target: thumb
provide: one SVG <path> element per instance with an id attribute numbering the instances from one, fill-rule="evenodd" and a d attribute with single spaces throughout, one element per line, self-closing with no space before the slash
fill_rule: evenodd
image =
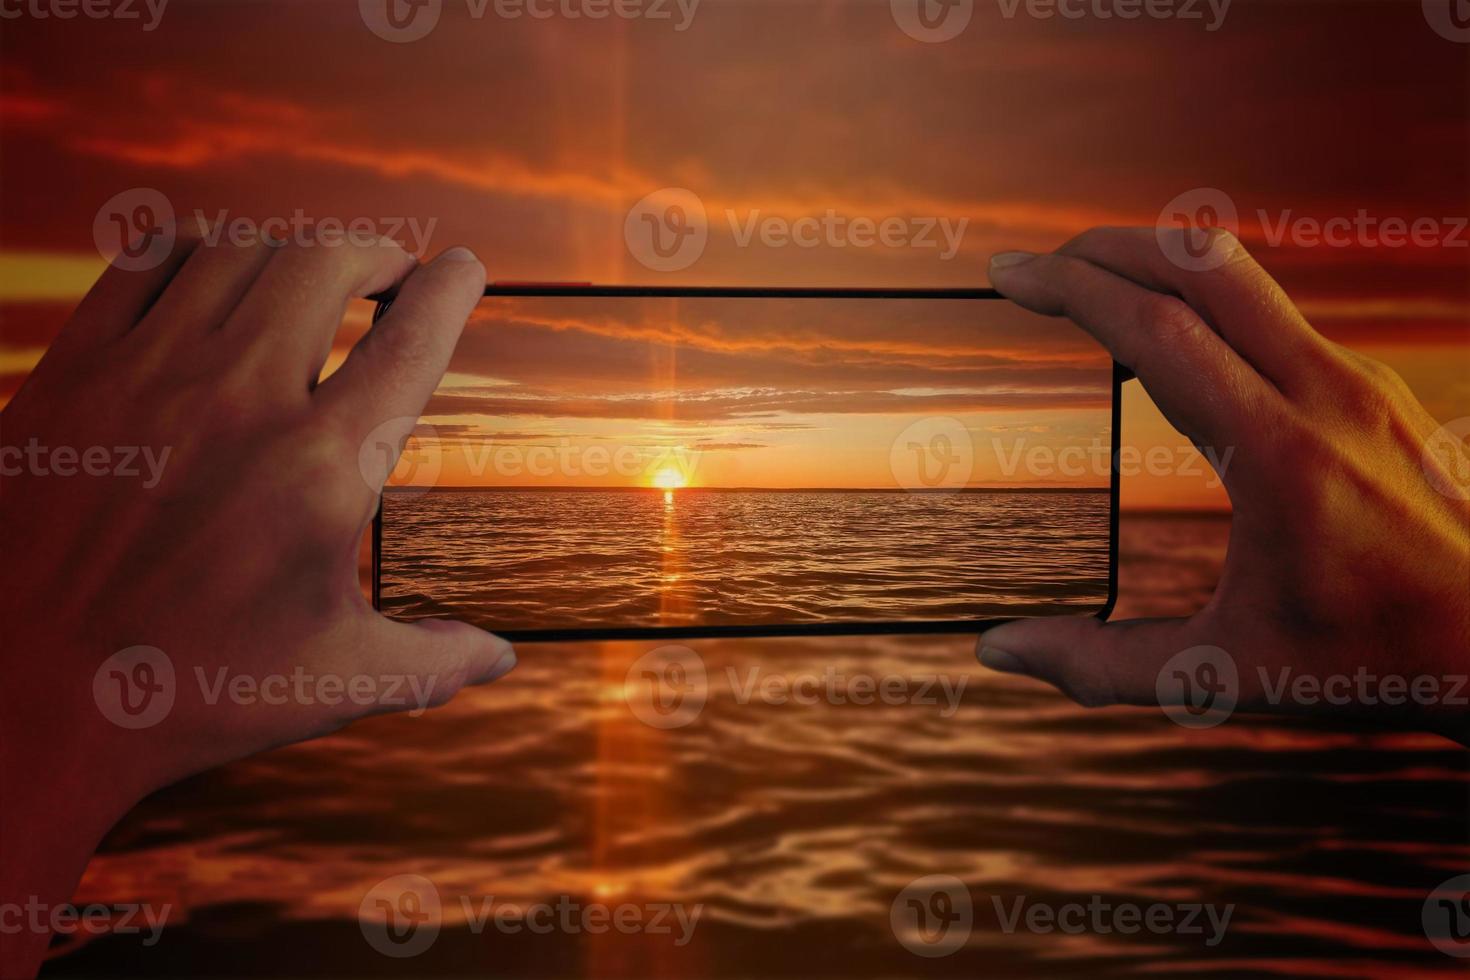
<path id="1" fill-rule="evenodd" d="M 465 686 L 490 683 L 506 675 L 516 666 L 517 659 L 511 644 L 500 637 L 464 622 L 442 619 L 426 619 L 413 622 L 398 622 L 379 615 L 370 632 L 369 646 L 363 657 L 375 662 L 378 674 L 402 676 L 406 683 L 394 701 L 380 700 L 373 713 L 403 710 L 421 710 L 444 704 Z"/>
<path id="2" fill-rule="evenodd" d="M 1177 618 L 1124 620 L 1108 624 L 1094 617 L 1063 617 L 1014 620 L 984 632 L 977 643 L 979 662 L 997 671 L 1029 675 L 1051 684 L 1084 707 L 1117 704 L 1155 705 L 1160 702 L 1157 691 L 1159 674 L 1172 657 L 1196 644 L 1193 620 Z"/>

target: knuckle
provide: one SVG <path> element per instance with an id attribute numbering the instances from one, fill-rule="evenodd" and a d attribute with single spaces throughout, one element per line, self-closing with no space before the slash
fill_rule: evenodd
<path id="1" fill-rule="evenodd" d="M 314 281 L 326 277 L 336 278 L 352 262 L 347 250 L 316 241 L 301 241 L 275 246 L 281 250 L 282 261 L 303 277 L 308 277 Z"/>
<path id="2" fill-rule="evenodd" d="M 1203 254 L 1210 256 L 1209 267 L 1187 274 L 1201 281 L 1231 282 L 1244 284 L 1253 292 L 1265 291 L 1271 280 L 1235 232 L 1228 228 L 1213 226 L 1203 231 L 1206 237 Z M 1188 233 L 1180 231 L 1181 236 Z"/>
<path id="3" fill-rule="evenodd" d="M 1248 260 L 1250 256 L 1237 234 L 1229 228 L 1216 226 L 1209 229 L 1208 246 L 1209 251 L 1222 256 L 1229 262 L 1239 261 L 1243 259 Z"/>
<path id="4" fill-rule="evenodd" d="M 1116 229 L 1102 226 L 1094 226 L 1080 233 L 1063 245 L 1059 252 L 1070 255 L 1087 254 L 1096 254 L 1116 233 Z"/>
<path id="5" fill-rule="evenodd" d="M 1400 394 L 1408 391 L 1408 385 L 1400 374 L 1393 368 L 1381 361 L 1364 356 L 1359 355 L 1358 364 L 1359 368 L 1373 385 L 1391 393 Z"/>
<path id="6" fill-rule="evenodd" d="M 395 260 L 408 259 L 411 255 L 402 244 L 390 238 L 384 237 L 368 247 L 374 250 L 378 255 Z"/>
<path id="7" fill-rule="evenodd" d="M 335 284 L 339 288 L 354 290 L 383 277 L 391 270 L 399 269 L 411 263 L 410 255 L 399 243 L 387 238 L 350 241 L 338 248 L 321 248 L 317 251 L 336 253 L 337 262 L 331 269 Z"/>
<path id="8" fill-rule="evenodd" d="M 1388 424 L 1395 417 L 1406 400 L 1413 397 L 1407 384 L 1399 373 L 1385 363 L 1337 345 L 1338 383 L 1338 402 L 1342 410 L 1351 418 L 1361 424 L 1376 427 Z"/>
<path id="9" fill-rule="evenodd" d="M 341 435 L 329 429 L 317 429 L 302 439 L 291 441 L 289 450 L 284 450 L 281 462 L 293 475 L 291 482 L 308 514 L 307 524 L 331 531 L 360 520 L 370 494 L 365 477 L 357 473 L 357 451 Z"/>
<path id="10" fill-rule="evenodd" d="M 424 268 L 433 275 L 451 279 L 457 278 L 482 284 L 486 277 L 486 271 L 482 261 L 474 253 L 464 254 L 465 250 L 455 248 L 440 253 L 441 257 L 452 251 L 459 253 L 456 259 L 451 261 L 434 261 Z"/>
<path id="11" fill-rule="evenodd" d="M 1202 320 L 1192 307 L 1179 298 L 1163 294 L 1150 293 L 1140 302 L 1139 318 L 1148 326 L 1150 335 L 1160 342 L 1172 346 L 1186 344 L 1196 340 L 1201 332 L 1207 329 Z"/>
<path id="12" fill-rule="evenodd" d="M 371 241 L 365 240 L 353 241 L 341 250 L 350 256 L 349 269 L 358 277 L 371 274 L 378 269 L 406 264 L 409 260 L 409 254 L 399 243 L 387 238 L 379 238 Z"/>
<path id="13" fill-rule="evenodd" d="M 1333 488 L 1341 485 L 1345 468 L 1344 451 L 1337 439 L 1327 433 L 1319 422 L 1308 419 L 1285 417 L 1275 438 L 1275 457 L 1282 463 L 1268 477 L 1270 486 L 1281 500 L 1291 500 L 1290 525 L 1293 534 L 1317 534 L 1332 526 L 1337 503 Z"/>
<path id="14" fill-rule="evenodd" d="M 1041 262 L 1043 278 L 1050 281 L 1066 315 L 1075 317 L 1076 313 L 1075 304 L 1087 293 L 1089 264 L 1084 260 L 1061 254 L 1054 253 L 1042 256 L 1036 261 Z"/>
<path id="15" fill-rule="evenodd" d="M 234 242 L 223 238 L 212 243 L 206 242 L 201 243 L 200 248 L 210 253 L 217 254 L 235 265 L 254 265 L 266 254 L 280 247 L 261 240 Z"/>
<path id="16" fill-rule="evenodd" d="M 203 404 L 209 406 L 209 416 L 214 425 L 230 433 L 237 432 L 251 425 L 262 413 L 262 399 L 253 374 L 242 372 L 235 372 L 224 378 L 205 378 L 196 383 L 196 390 L 185 395 L 185 406 L 187 411 L 197 411 L 197 406 Z"/>
<path id="17" fill-rule="evenodd" d="M 207 244 L 201 228 L 185 224 L 175 226 L 175 233 L 174 250 L 182 254 L 191 253 Z"/>

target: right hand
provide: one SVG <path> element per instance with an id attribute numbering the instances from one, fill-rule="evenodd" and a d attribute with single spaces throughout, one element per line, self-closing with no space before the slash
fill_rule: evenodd
<path id="1" fill-rule="evenodd" d="M 1220 264 L 1209 271 L 1189 272 L 1170 262 L 1156 235 L 1201 235 L 1193 231 L 1095 228 L 1048 255 L 1004 253 L 991 260 L 994 287 L 1029 310 L 1072 318 L 1135 373 L 1168 420 L 1195 443 L 1231 460 L 1220 476 L 1234 507 L 1228 554 L 1217 591 L 1194 617 L 1105 623 L 1095 618 L 1022 619 L 989 630 L 979 639 L 980 660 L 997 670 L 1034 675 L 1087 705 L 1160 703 L 1159 673 L 1177 653 L 1199 646 L 1221 647 L 1238 667 L 1240 711 L 1338 711 L 1437 731 L 1470 745 L 1470 687 L 1463 684 L 1470 667 L 1470 453 L 1433 419 L 1390 368 L 1324 339 L 1234 237 L 1216 229 L 1205 243 Z M 1290 683 L 1305 674 L 1349 692 L 1347 704 L 1292 696 Z M 1438 690 L 1431 702 L 1385 703 L 1401 695 L 1379 682 L 1391 676 Z"/>

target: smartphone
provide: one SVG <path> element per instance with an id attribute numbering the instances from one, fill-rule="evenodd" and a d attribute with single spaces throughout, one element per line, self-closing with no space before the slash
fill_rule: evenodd
<path id="1" fill-rule="evenodd" d="M 496 283 L 489 287 L 383 493 L 373 535 L 373 603 L 393 618 L 455 617 L 516 641 L 899 633 L 974 632 L 1003 619 L 1064 613 L 1108 615 L 1115 598 L 1121 367 L 1074 323 L 1028 313 L 987 289 L 866 289 L 596 286 L 585 284 Z"/>

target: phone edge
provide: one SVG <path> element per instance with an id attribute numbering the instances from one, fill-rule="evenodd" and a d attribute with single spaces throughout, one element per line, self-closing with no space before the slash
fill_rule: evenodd
<path id="1" fill-rule="evenodd" d="M 640 627 L 596 629 L 500 631 L 495 634 L 513 642 L 575 642 L 662 639 L 697 639 L 871 635 L 907 635 L 976 633 L 1019 617 L 991 619 L 753 626 Z M 998 291 L 988 287 L 927 289 L 818 287 L 628 286 L 601 286 L 590 284 L 488 283 L 482 296 L 694 297 L 801 298 L 1005 299 Z M 1108 591 L 1103 606 L 1091 614 L 1105 623 L 1112 615 L 1118 596 L 1121 471 L 1120 467 L 1122 384 L 1135 377 L 1129 369 L 1113 360 L 1111 378 Z M 381 492 L 372 522 L 371 603 L 381 613 L 380 570 L 383 499 Z M 379 297 L 371 321 L 375 324 L 392 305 L 392 297 Z"/>

